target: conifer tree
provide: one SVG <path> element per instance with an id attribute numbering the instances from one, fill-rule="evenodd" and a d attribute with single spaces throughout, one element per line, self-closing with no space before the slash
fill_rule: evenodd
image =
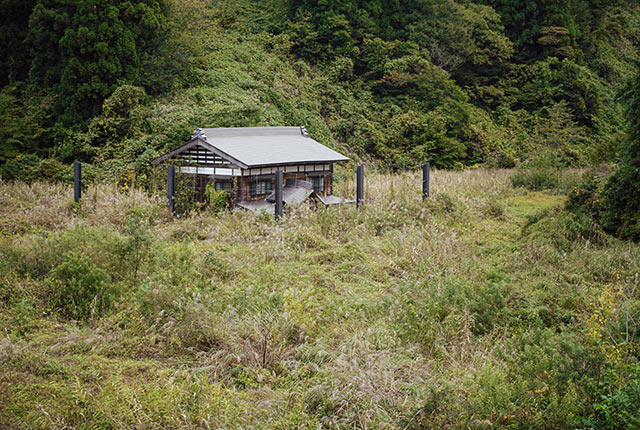
<path id="1" fill-rule="evenodd" d="M 30 41 L 35 50 L 30 75 L 32 83 L 47 86 L 53 86 L 58 94 L 57 108 L 63 125 L 69 127 L 83 122 L 99 113 L 104 99 L 109 96 L 118 85 L 124 83 L 139 83 L 141 72 L 141 54 L 146 50 L 152 50 L 161 36 L 165 21 L 166 6 L 162 0 L 136 0 L 123 2 L 114 0 L 40 0 L 34 9 L 30 21 Z"/>

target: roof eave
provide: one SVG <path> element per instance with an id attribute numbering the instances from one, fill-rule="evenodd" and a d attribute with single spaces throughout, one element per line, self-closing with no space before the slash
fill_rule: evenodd
<path id="1" fill-rule="evenodd" d="M 196 145 L 199 145 L 221 157 L 225 158 L 235 164 L 242 169 L 246 169 L 250 167 L 243 162 L 233 157 L 210 144 L 205 140 L 199 137 L 192 139 L 184 144 L 166 154 L 151 161 L 151 165 L 156 165 Z"/>
<path id="2" fill-rule="evenodd" d="M 347 156 L 342 158 L 331 159 L 315 160 L 312 159 L 308 160 L 304 160 L 284 162 L 267 163 L 255 164 L 248 165 L 247 169 L 248 168 L 257 168 L 278 166 L 293 165 L 305 164 L 309 163 L 316 164 L 330 163 L 339 162 L 345 162 L 351 160 Z"/>

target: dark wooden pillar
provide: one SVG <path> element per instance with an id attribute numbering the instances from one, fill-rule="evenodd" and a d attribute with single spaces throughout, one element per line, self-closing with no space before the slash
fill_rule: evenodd
<path id="1" fill-rule="evenodd" d="M 81 198 L 82 190 L 81 167 L 81 163 L 75 160 L 74 165 L 74 199 L 75 203 L 79 202 Z"/>
<path id="2" fill-rule="evenodd" d="M 172 215 L 175 214 L 175 166 L 169 164 L 168 169 L 167 191 L 168 205 Z"/>
<path id="3" fill-rule="evenodd" d="M 356 206 L 359 208 L 362 204 L 364 200 L 364 169 L 362 165 L 358 166 L 357 167 L 356 190 Z"/>
<path id="4" fill-rule="evenodd" d="M 275 174 L 275 219 L 277 220 L 282 217 L 283 209 L 282 193 L 283 179 L 283 173 L 281 170 L 277 170 Z"/>
<path id="5" fill-rule="evenodd" d="M 428 162 L 423 164 L 422 165 L 423 180 L 422 185 L 422 199 L 424 200 L 428 198 L 430 194 L 430 186 L 429 182 L 430 178 L 429 179 L 430 173 L 430 163 Z"/>
<path id="6" fill-rule="evenodd" d="M 333 163 L 330 163 L 330 167 L 329 186 L 329 195 L 333 194 L 333 179 L 334 167 Z M 325 190 L 325 194 L 327 194 L 326 192 Z"/>

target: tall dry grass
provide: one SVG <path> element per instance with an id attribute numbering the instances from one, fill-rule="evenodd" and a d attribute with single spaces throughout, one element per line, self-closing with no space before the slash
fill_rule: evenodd
<path id="1" fill-rule="evenodd" d="M 586 380 L 597 376 L 598 345 L 590 345 L 586 327 L 592 300 L 603 284 L 626 284 L 640 268 L 638 246 L 613 240 L 593 243 L 560 210 L 564 197 L 512 188 L 508 171 L 479 169 L 460 172 L 432 170 L 431 197 L 422 202 L 420 171 L 388 175 L 366 172 L 365 203 L 360 211 L 352 205 L 331 208 L 290 207 L 281 221 L 238 211 L 216 215 L 205 211 L 169 218 L 163 197 L 137 192 L 122 193 L 107 184 L 88 188 L 81 205 L 73 205 L 70 187 L 47 184 L 0 184 L 3 270 L 0 321 L 7 337 L 0 346 L 2 405 L 12 405 L 0 414 L 0 422 L 10 429 L 26 423 L 32 428 L 109 426 L 116 428 L 472 428 L 499 426 L 530 428 L 574 426 L 589 409 L 590 393 Z M 78 247 L 91 258 L 92 264 L 108 272 L 121 295 L 113 309 L 84 323 L 66 320 L 47 300 L 50 272 Z M 135 216 L 143 216 L 152 239 L 144 251 L 136 281 L 128 273 L 131 258 L 122 244 L 146 233 L 131 228 Z M 335 184 L 336 194 L 352 197 L 355 193 L 354 177 Z"/>
<path id="2" fill-rule="evenodd" d="M 127 208 L 136 206 L 145 207 L 156 212 L 160 212 L 164 203 L 159 196 L 150 196 L 142 190 L 135 189 L 122 193 L 117 186 L 108 184 L 90 185 L 83 193 L 81 204 L 75 205 L 73 199 L 73 187 L 67 184 L 47 182 L 24 183 L 20 182 L 2 182 L 0 186 L 0 229 L 7 233 L 19 233 L 35 228 L 53 230 L 72 227 L 78 225 L 94 226 L 99 225 L 107 225 L 116 226 L 121 225 Z"/>

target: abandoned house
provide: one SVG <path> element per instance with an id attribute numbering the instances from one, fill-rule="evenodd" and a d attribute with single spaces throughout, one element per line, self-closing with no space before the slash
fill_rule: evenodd
<path id="1" fill-rule="evenodd" d="M 283 190 L 285 204 L 298 202 L 312 194 L 319 197 L 325 204 L 332 201 L 333 163 L 350 160 L 345 156 L 323 145 L 309 137 L 304 127 L 245 127 L 241 128 L 202 128 L 196 129 L 190 140 L 177 148 L 152 161 L 153 166 L 163 163 L 176 165 L 178 172 L 189 175 L 194 175 L 194 198 L 204 202 L 206 185 L 210 183 L 215 190 L 223 190 L 229 192 L 232 206 L 239 206 L 249 210 L 270 209 L 273 204 L 272 194 L 275 186 L 275 171 L 282 170 L 285 184 Z"/>

